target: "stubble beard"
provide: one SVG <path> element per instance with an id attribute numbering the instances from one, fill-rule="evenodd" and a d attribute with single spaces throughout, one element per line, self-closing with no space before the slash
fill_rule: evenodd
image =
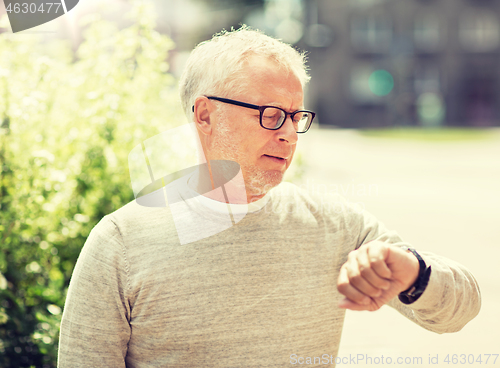
<path id="1" fill-rule="evenodd" d="M 249 161 L 244 152 L 240 152 L 238 145 L 232 138 L 233 135 L 228 126 L 227 121 L 222 113 L 219 115 L 221 124 L 218 124 L 218 128 L 214 133 L 212 149 L 220 159 L 231 160 L 239 164 L 241 168 L 244 180 L 246 192 L 248 196 L 261 196 L 267 194 L 271 189 L 280 184 L 283 178 L 283 173 L 279 171 L 270 171 L 262 170 L 255 166 L 244 163 Z"/>

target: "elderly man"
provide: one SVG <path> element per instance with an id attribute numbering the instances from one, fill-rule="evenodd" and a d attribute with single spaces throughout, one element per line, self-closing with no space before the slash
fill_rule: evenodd
<path id="1" fill-rule="evenodd" d="M 244 215 L 229 228 L 183 243 L 176 231 L 173 204 L 160 208 L 142 206 L 134 201 L 104 219 L 94 228 L 81 253 L 72 278 L 61 325 L 59 367 L 282 367 L 300 363 L 316 366 L 335 363 L 346 309 L 375 310 L 387 303 L 426 329 L 440 333 L 458 331 L 479 312 L 480 304 L 479 288 L 472 275 L 461 265 L 433 254 L 417 252 L 368 213 L 357 209 L 338 196 L 315 197 L 281 180 L 293 158 L 299 135 L 308 131 L 315 114 L 303 106 L 303 89 L 308 80 L 303 55 L 284 43 L 244 27 L 238 31 L 224 32 L 201 44 L 193 51 L 181 80 L 181 98 L 188 118 L 196 127 L 202 152 L 208 167 L 208 176 L 193 174 L 176 186 L 179 198 L 189 198 L 188 212 L 205 220 L 189 229 L 194 235 L 212 225 L 226 207 Z M 235 162 L 240 169 L 242 180 L 228 180 L 223 194 L 214 184 L 214 162 Z M 208 180 L 212 190 L 204 189 Z"/>

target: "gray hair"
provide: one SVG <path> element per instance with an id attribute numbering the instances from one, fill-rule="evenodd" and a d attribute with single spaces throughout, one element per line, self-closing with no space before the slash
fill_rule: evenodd
<path id="1" fill-rule="evenodd" d="M 244 25 L 237 30 L 223 31 L 214 35 L 212 39 L 201 43 L 194 49 L 188 59 L 180 81 L 180 94 L 182 106 L 190 122 L 193 116 L 192 107 L 196 98 L 203 95 L 219 95 L 219 97 L 228 97 L 232 93 L 238 93 L 243 86 L 238 83 L 237 79 L 245 65 L 248 56 L 255 55 L 274 59 L 281 68 L 293 73 L 299 80 L 304 88 L 310 78 L 307 72 L 305 53 L 298 51 L 291 46 L 279 40 L 270 37 L 259 31 Z"/>

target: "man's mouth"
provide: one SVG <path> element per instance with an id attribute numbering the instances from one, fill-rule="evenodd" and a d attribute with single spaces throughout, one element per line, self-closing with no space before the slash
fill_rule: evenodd
<path id="1" fill-rule="evenodd" d="M 285 167 L 287 164 L 288 157 L 284 157 L 276 155 L 277 156 L 273 155 L 264 154 L 263 157 L 264 157 L 269 161 L 274 162 L 274 164 L 278 164 L 280 166 Z"/>
<path id="2" fill-rule="evenodd" d="M 269 155 L 265 154 L 264 156 L 272 158 L 279 159 L 284 161 L 288 158 L 284 157 L 278 156 Z"/>

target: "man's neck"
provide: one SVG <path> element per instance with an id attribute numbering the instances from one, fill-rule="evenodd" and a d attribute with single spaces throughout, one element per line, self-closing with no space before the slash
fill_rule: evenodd
<path id="1" fill-rule="evenodd" d="M 222 184 L 220 178 L 214 178 L 214 177 L 209 170 L 200 169 L 195 171 L 188 181 L 189 188 L 206 197 L 219 202 L 233 204 L 248 204 L 262 199 L 267 194 L 260 192 L 256 193 L 250 190 L 245 185 L 242 173 L 240 171 L 231 179 Z"/>

